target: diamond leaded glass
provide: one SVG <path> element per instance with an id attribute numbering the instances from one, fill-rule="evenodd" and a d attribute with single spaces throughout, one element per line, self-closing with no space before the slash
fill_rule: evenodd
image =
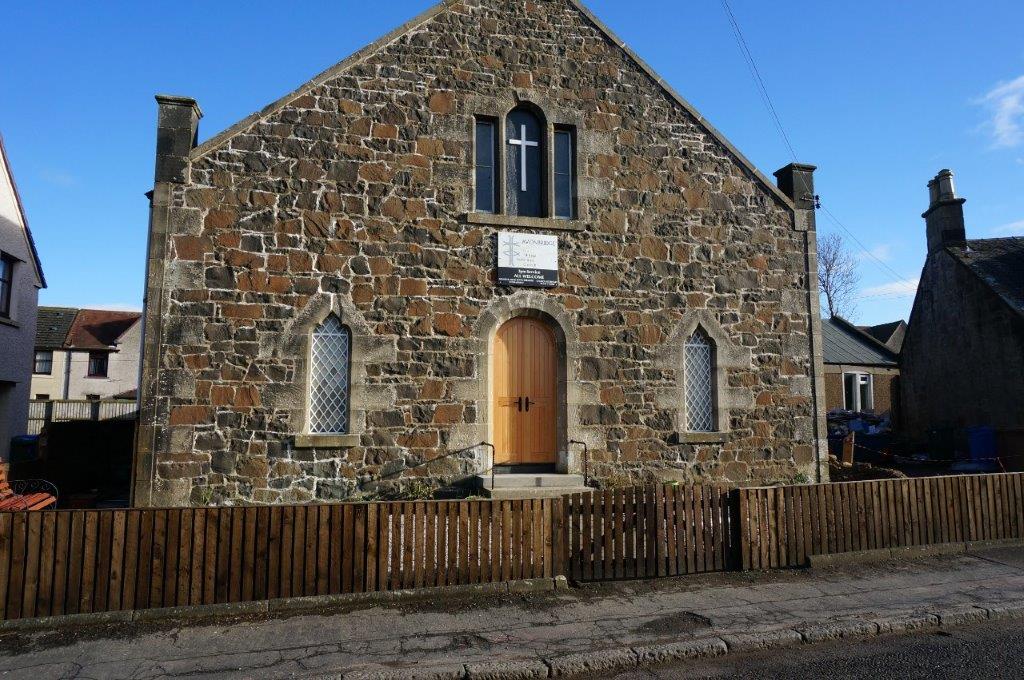
<path id="1" fill-rule="evenodd" d="M 349 400 L 350 332 L 335 315 L 330 315 L 312 334 L 310 364 L 310 412 L 309 416 L 310 432 L 316 434 L 347 434 L 349 424 Z"/>
<path id="2" fill-rule="evenodd" d="M 710 340 L 699 328 L 687 341 L 685 347 L 685 390 L 687 430 L 693 432 L 711 432 L 715 430 L 714 422 L 713 347 Z"/>

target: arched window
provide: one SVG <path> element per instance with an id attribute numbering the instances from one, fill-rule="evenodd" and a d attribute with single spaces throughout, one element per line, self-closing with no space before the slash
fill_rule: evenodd
<path id="1" fill-rule="evenodd" d="M 715 380 L 714 371 L 715 354 L 713 342 L 699 326 L 686 342 L 684 357 L 686 429 L 690 432 L 715 432 Z"/>
<path id="2" fill-rule="evenodd" d="M 312 334 L 310 353 L 309 432 L 313 434 L 347 434 L 349 430 L 350 380 L 350 358 L 351 332 L 336 315 L 332 314 L 325 319 Z"/>
<path id="3" fill-rule="evenodd" d="M 506 122 L 507 151 L 506 158 L 506 212 L 511 215 L 538 217 L 545 217 L 545 178 L 543 169 L 546 152 L 544 146 L 545 130 L 539 117 L 529 109 L 521 106 L 514 109 L 508 114 Z"/>

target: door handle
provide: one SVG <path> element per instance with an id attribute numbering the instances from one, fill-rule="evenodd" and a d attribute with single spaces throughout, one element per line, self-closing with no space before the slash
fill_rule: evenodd
<path id="1" fill-rule="evenodd" d="M 523 409 L 523 399 L 522 397 L 518 397 L 516 401 L 517 409 L 520 413 Z"/>
<path id="2" fill-rule="evenodd" d="M 528 397 L 526 398 L 525 407 L 525 412 L 529 412 L 531 404 L 535 404 L 537 402 L 531 402 L 530 398 Z"/>

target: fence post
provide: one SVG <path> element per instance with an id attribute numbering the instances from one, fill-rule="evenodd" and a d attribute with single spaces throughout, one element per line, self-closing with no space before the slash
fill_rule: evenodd
<path id="1" fill-rule="evenodd" d="M 565 517 L 565 510 L 563 504 L 564 499 L 560 497 L 553 500 L 550 506 L 550 514 L 548 518 L 552 539 L 552 559 L 551 572 L 553 577 L 562 576 L 567 576 L 566 569 L 567 562 L 566 547 L 563 536 Z"/>
<path id="2" fill-rule="evenodd" d="M 740 562 L 739 566 L 742 571 L 750 570 L 751 566 L 750 543 L 748 539 L 749 535 L 749 492 L 744 489 L 734 489 L 736 514 L 733 516 L 738 518 L 733 534 L 738 544 Z"/>

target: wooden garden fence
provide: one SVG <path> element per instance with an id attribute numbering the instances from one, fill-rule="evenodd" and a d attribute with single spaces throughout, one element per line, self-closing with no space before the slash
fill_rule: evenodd
<path id="1" fill-rule="evenodd" d="M 949 476 L 738 490 L 741 560 L 743 569 L 764 569 L 804 565 L 809 555 L 840 553 L 935 544 L 1024 538 L 1024 491 L 1021 473 Z"/>
<path id="2" fill-rule="evenodd" d="M 665 576 L 732 569 L 761 569 L 803 565 L 808 555 L 961 541 L 1021 538 L 1024 533 L 1024 498 L 1020 473 L 744 489 L 703 486 L 658 486 L 600 491 L 551 499 L 500 501 L 439 501 L 213 508 L 87 510 L 0 513 L 0 619 L 207 604 L 508 581 L 562 575 L 581 581 Z"/>

